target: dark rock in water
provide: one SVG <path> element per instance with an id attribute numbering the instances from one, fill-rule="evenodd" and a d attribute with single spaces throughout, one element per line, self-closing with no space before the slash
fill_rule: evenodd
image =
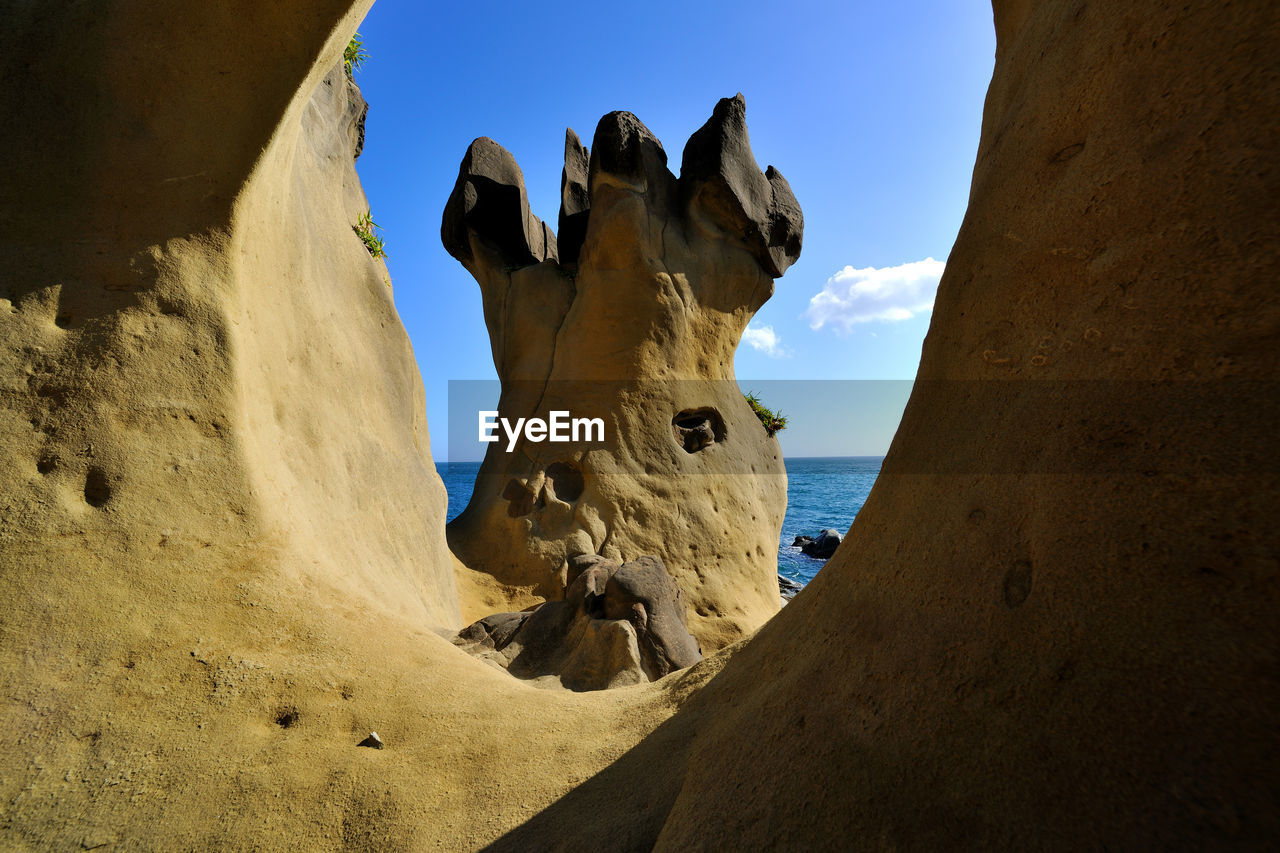
<path id="1" fill-rule="evenodd" d="M 808 547 L 802 548 L 802 553 L 821 559 L 826 559 L 832 556 L 842 541 L 841 534 L 832 529 L 824 529 L 819 535 Z"/>
<path id="2" fill-rule="evenodd" d="M 460 631 L 453 642 L 468 653 L 495 663 L 522 679 L 555 676 L 569 689 L 592 690 L 651 681 L 701 660 L 701 649 L 688 631 L 683 594 L 658 557 L 646 556 L 620 566 L 617 562 L 593 554 L 570 559 L 564 600 L 547 602 L 528 612 L 492 614 Z"/>
<path id="3" fill-rule="evenodd" d="M 377 749 L 384 749 L 384 743 L 376 732 L 371 732 L 366 738 L 357 744 L 358 747 L 365 747 Z"/>
<path id="4" fill-rule="evenodd" d="M 779 590 L 782 597 L 789 601 L 803 588 L 803 585 L 781 575 L 778 575 Z"/>
<path id="5" fill-rule="evenodd" d="M 816 538 L 805 536 L 797 536 L 793 542 L 793 546 L 799 546 L 805 555 L 819 559 L 827 559 L 832 556 L 842 540 L 842 535 L 833 529 L 823 529 Z"/>

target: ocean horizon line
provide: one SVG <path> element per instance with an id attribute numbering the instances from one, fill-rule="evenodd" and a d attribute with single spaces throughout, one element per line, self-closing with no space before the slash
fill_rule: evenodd
<path id="1" fill-rule="evenodd" d="M 881 460 L 885 458 L 885 454 L 855 454 L 851 455 L 792 456 L 784 456 L 783 461 L 808 461 L 857 459 L 862 460 Z M 438 465 L 459 464 L 481 464 L 482 459 L 457 460 L 441 459 L 434 459 L 434 463 Z"/>

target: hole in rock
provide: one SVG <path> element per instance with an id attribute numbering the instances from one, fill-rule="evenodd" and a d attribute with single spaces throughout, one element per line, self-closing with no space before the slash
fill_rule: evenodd
<path id="1" fill-rule="evenodd" d="M 42 456 L 37 463 L 37 469 L 40 474 L 48 474 L 54 470 L 57 466 L 57 458 L 50 456 Z"/>
<path id="2" fill-rule="evenodd" d="M 676 414 L 672 420 L 673 434 L 677 443 L 688 453 L 695 453 L 725 439 L 726 432 L 723 419 L 718 411 L 710 406 L 696 409 L 684 410 Z"/>
<path id="3" fill-rule="evenodd" d="M 531 490 L 517 479 L 513 478 L 508 482 L 502 494 L 503 499 L 508 501 L 507 511 L 509 516 L 515 518 L 527 515 L 531 512 L 534 504 L 535 496 Z"/>
<path id="4" fill-rule="evenodd" d="M 93 507 L 102 507 L 109 501 L 112 495 L 112 490 L 105 473 L 101 468 L 94 467 L 89 469 L 86 479 L 84 490 L 84 497 L 86 502 Z"/>
<path id="5" fill-rule="evenodd" d="M 1007 572 L 1002 585 L 1004 600 L 1008 608 L 1013 609 L 1023 604 L 1029 596 L 1032 586 L 1032 567 L 1028 561 L 1020 560 Z"/>
<path id="6" fill-rule="evenodd" d="M 547 485 L 553 495 L 560 500 L 566 502 L 572 502 L 578 499 L 584 490 L 584 481 L 582 472 L 574 462 L 556 461 L 546 468 Z"/>
<path id="7" fill-rule="evenodd" d="M 297 723 L 299 719 L 298 711 L 293 707 L 281 709 L 275 716 L 275 723 L 282 728 L 287 729 L 291 727 Z"/>

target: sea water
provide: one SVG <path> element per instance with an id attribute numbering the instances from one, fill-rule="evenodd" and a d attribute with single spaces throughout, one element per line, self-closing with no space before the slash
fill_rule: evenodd
<path id="1" fill-rule="evenodd" d="M 791 546 L 796 537 L 802 535 L 816 538 L 821 529 L 830 528 L 845 536 L 869 494 L 879 472 L 884 457 L 860 457 L 787 458 L 785 462 L 788 479 L 787 508 L 780 536 L 778 556 L 778 574 L 803 585 L 810 581 L 825 562 L 802 554 L 800 548 Z"/>
<path id="2" fill-rule="evenodd" d="M 787 458 L 785 462 L 788 478 L 788 505 L 778 545 L 778 574 L 802 585 L 810 581 L 825 562 L 804 555 L 791 544 L 798 535 L 816 537 L 823 528 L 831 528 L 845 535 L 865 501 L 879 472 L 884 457 L 870 457 Z M 437 468 L 444 482 L 448 495 L 447 520 L 451 521 L 464 509 L 471 496 L 480 462 L 464 463 L 438 463 Z"/>

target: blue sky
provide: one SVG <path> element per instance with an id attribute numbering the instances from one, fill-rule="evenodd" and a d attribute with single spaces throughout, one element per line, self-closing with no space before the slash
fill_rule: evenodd
<path id="1" fill-rule="evenodd" d="M 708 118 L 718 98 L 744 93 L 753 149 L 762 168 L 771 163 L 787 177 L 806 214 L 803 254 L 753 321 L 735 359 L 743 390 L 764 380 L 902 380 L 914 377 L 936 281 L 963 217 L 995 47 L 990 4 L 976 0 L 818 3 L 702 2 L 628 4 L 424 3 L 419 0 L 379 0 L 359 29 L 370 57 L 356 77 L 370 105 L 366 146 L 357 166 L 376 222 L 384 229 L 397 305 L 423 372 L 434 457 L 447 460 L 447 381 L 495 378 L 477 285 L 439 243 L 440 218 L 464 152 L 474 137 L 491 136 L 514 154 L 524 173 L 533 212 L 555 225 L 565 127 L 573 127 L 587 144 L 599 117 L 612 110 L 631 110 L 662 140 L 675 169 L 686 138 Z M 769 382 L 793 425 L 780 435 L 787 456 L 884 453 L 905 397 L 905 383 L 832 383 L 827 389 L 877 389 L 876 429 L 855 429 L 828 414 L 832 404 Z"/>

